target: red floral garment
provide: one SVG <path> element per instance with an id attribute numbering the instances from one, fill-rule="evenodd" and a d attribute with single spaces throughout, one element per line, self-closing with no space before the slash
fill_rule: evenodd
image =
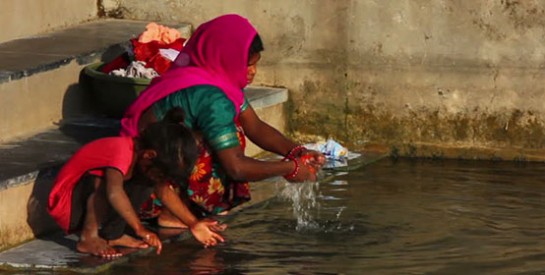
<path id="1" fill-rule="evenodd" d="M 207 144 L 201 139 L 198 142 L 200 153 L 187 184 L 187 194 L 192 202 L 196 205 L 203 216 L 217 214 L 226 211 L 251 199 L 249 184 L 248 182 L 240 182 L 229 179 L 223 170 L 219 162 L 213 158 L 213 152 Z M 140 217 L 144 219 L 157 217 L 160 213 L 161 205 L 154 195 L 153 198 L 147 201 L 142 207 L 140 211 Z M 246 148 L 246 142 L 242 127 L 237 121 L 237 136 L 243 150 Z M 172 187 L 179 191 L 180 185 Z"/>

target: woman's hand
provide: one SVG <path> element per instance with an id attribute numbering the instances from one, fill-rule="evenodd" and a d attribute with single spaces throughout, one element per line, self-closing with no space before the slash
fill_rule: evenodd
<path id="1" fill-rule="evenodd" d="M 162 250 L 162 243 L 161 241 L 155 233 L 144 228 L 135 232 L 137 236 L 139 236 L 144 242 L 153 247 L 156 247 L 157 253 L 158 254 L 160 254 Z"/>
<path id="2" fill-rule="evenodd" d="M 320 152 L 313 150 L 304 150 L 301 154 L 301 160 L 302 158 L 304 164 L 309 165 L 315 169 L 317 171 L 318 171 L 322 168 L 326 161 L 326 159 L 324 155 Z"/>
<path id="3" fill-rule="evenodd" d="M 294 169 L 298 170 L 291 173 L 289 177 L 284 176 L 288 181 L 293 182 L 315 181 L 317 180 L 316 171 L 313 166 L 304 163 L 308 161 L 303 158 L 296 158 L 291 161 L 293 161 L 297 162 L 297 168 Z"/>
<path id="4" fill-rule="evenodd" d="M 190 230 L 194 237 L 206 247 L 216 246 L 218 242 L 224 242 L 224 238 L 216 232 L 223 231 L 226 227 L 226 225 L 220 225 L 218 221 L 212 220 L 201 220 L 191 227 L 190 226 Z"/>

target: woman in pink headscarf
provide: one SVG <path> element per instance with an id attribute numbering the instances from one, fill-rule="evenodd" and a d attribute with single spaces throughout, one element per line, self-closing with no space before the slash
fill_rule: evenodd
<path id="1" fill-rule="evenodd" d="M 122 121 L 122 135 L 135 136 L 152 122 L 161 120 L 170 109 L 180 108 L 185 111 L 185 124 L 193 130 L 199 142 L 200 154 L 189 181 L 185 183 L 180 183 L 181 195 L 186 194 L 196 215 L 203 216 L 223 213 L 241 203 L 250 200 L 248 181 L 256 181 L 275 176 L 284 176 L 287 180 L 297 182 L 316 179 L 315 171 L 323 166 L 325 159 L 321 153 L 308 150 L 290 140 L 268 124 L 260 120 L 244 95 L 243 88 L 252 81 L 256 73 L 256 65 L 260 58 L 263 45 L 257 32 L 247 19 L 236 15 L 223 15 L 199 26 L 175 61 L 170 70 L 155 80 L 135 101 L 128 109 Z M 262 149 L 285 156 L 283 161 L 264 161 L 245 156 L 244 152 L 246 136 Z M 181 222 L 172 218 L 168 213 L 163 211 L 158 220 L 160 226 L 182 227 Z M 152 210 L 151 216 L 159 214 Z"/>

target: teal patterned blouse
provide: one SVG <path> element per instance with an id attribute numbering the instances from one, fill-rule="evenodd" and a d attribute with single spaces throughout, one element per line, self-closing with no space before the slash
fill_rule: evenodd
<path id="1" fill-rule="evenodd" d="M 212 148 L 213 150 L 217 151 L 241 145 L 240 144 L 237 135 L 237 129 L 233 119 L 236 114 L 233 103 L 227 97 L 220 89 L 214 86 L 206 85 L 200 85 L 191 87 L 175 92 L 155 103 L 152 108 L 155 115 L 158 120 L 162 120 L 166 113 L 173 108 L 179 107 L 185 111 L 185 125 L 194 130 L 201 132 L 204 138 Z M 246 96 L 244 102 L 240 109 L 241 114 L 249 105 Z"/>

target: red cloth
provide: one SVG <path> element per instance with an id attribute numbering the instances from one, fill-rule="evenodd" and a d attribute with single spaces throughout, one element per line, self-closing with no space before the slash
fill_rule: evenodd
<path id="1" fill-rule="evenodd" d="M 159 41 L 153 41 L 145 43 L 138 42 L 138 39 L 132 39 L 130 40 L 133 47 L 134 60 L 139 61 L 144 61 L 147 68 L 152 68 L 160 75 L 167 71 L 173 62 L 162 56 L 159 51 L 161 49 L 173 49 L 178 51 L 182 50 L 185 39 L 180 38 L 169 44 L 164 44 Z M 128 54 L 124 53 L 113 60 L 103 65 L 100 71 L 107 74 L 114 70 L 121 69 L 121 68 L 125 69 L 130 65 L 131 61 Z"/>
<path id="2" fill-rule="evenodd" d="M 108 167 L 117 168 L 123 175 L 127 175 L 131 166 L 134 155 L 134 146 L 133 139 L 129 137 L 108 137 L 93 141 L 85 145 L 76 152 L 62 168 L 57 176 L 50 194 L 48 204 L 48 209 L 49 213 L 64 231 L 68 234 L 71 216 L 72 200 L 72 194 L 75 187 L 83 175 L 89 171 L 95 170 L 95 175 L 102 175 L 102 169 Z"/>
<path id="3" fill-rule="evenodd" d="M 160 75 L 167 71 L 170 66 L 172 62 L 164 57 L 160 54 L 159 49 L 173 49 L 178 51 L 182 50 L 185 39 L 180 38 L 169 44 L 164 44 L 159 41 L 153 41 L 145 43 L 141 43 L 136 39 L 130 39 L 133 46 L 133 52 L 136 60 L 145 62 L 147 68 L 152 68 Z"/>
<path id="4" fill-rule="evenodd" d="M 124 69 L 128 67 L 130 63 L 130 61 L 128 55 L 126 53 L 119 56 L 110 62 L 105 64 L 100 68 L 101 72 L 106 73 L 104 74 L 109 74 L 111 71 L 123 68 Z"/>

